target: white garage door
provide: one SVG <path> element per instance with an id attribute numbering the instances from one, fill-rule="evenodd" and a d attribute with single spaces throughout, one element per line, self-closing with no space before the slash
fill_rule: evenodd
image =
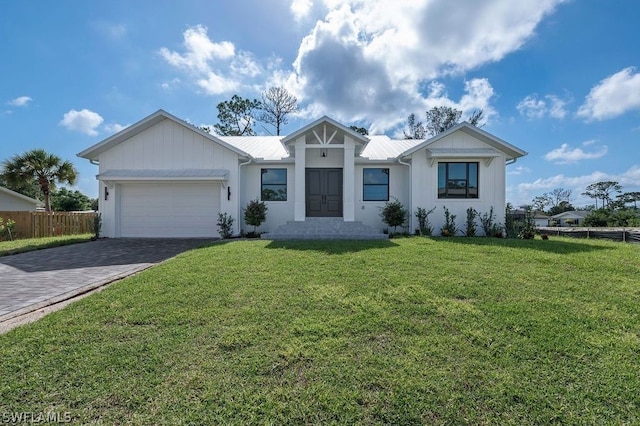
<path id="1" fill-rule="evenodd" d="M 217 216 L 220 210 L 220 185 L 216 183 L 194 183 L 166 183 L 122 184 L 120 202 L 120 236 L 125 237 L 218 237 Z"/>

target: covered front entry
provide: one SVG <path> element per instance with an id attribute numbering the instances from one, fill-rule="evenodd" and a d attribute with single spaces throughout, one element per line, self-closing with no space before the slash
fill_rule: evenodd
<path id="1" fill-rule="evenodd" d="M 343 170 L 338 168 L 307 168 L 305 175 L 306 189 L 305 193 L 306 205 L 306 217 L 343 217 Z"/>

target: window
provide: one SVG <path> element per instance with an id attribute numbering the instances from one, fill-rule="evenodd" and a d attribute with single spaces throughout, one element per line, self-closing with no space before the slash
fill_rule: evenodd
<path id="1" fill-rule="evenodd" d="M 287 169 L 261 169 L 261 201 L 287 201 Z"/>
<path id="2" fill-rule="evenodd" d="M 442 162 L 438 164 L 438 198 L 478 198 L 478 162 L 469 163 L 463 162 Z"/>
<path id="3" fill-rule="evenodd" d="M 363 201 L 389 201 L 389 168 L 368 168 L 363 170 Z"/>

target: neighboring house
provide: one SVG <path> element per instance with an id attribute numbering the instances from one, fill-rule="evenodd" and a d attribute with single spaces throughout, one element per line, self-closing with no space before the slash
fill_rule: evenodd
<path id="1" fill-rule="evenodd" d="M 590 211 L 567 211 L 550 217 L 550 224 L 555 221 L 555 226 L 582 226 L 585 218 L 589 215 Z"/>
<path id="2" fill-rule="evenodd" d="M 533 220 L 536 227 L 545 227 L 549 226 L 549 222 L 550 218 L 549 216 L 539 211 L 535 211 L 533 214 Z M 519 222 L 524 223 L 526 218 L 526 209 L 513 209 L 514 220 Z"/>
<path id="3" fill-rule="evenodd" d="M 437 231 L 444 222 L 443 205 L 458 217 L 457 221 L 462 227 L 468 206 L 485 213 L 493 206 L 497 222 L 504 222 L 506 165 L 514 162 L 526 152 L 468 123 L 462 123 L 428 140 L 394 140 L 382 135 L 364 136 L 328 117 L 323 117 L 286 136 L 256 136 L 224 137 L 206 133 L 160 109 L 153 114 L 78 154 L 99 166 L 99 209 L 102 215 L 102 235 L 109 237 L 217 237 L 218 212 L 227 213 L 235 219 L 234 230 L 237 234 L 240 228 L 250 230 L 242 221 L 242 211 L 250 200 L 260 199 L 268 205 L 267 219 L 258 231 L 274 233 L 289 221 L 312 223 L 328 217 L 347 226 L 361 222 L 380 234 L 385 227 L 380 217 L 380 210 L 387 201 L 397 199 L 410 211 L 408 230 L 412 232 L 417 226 L 414 214 L 417 208 L 436 209 L 429 218 Z"/>
<path id="4" fill-rule="evenodd" d="M 5 211 L 35 211 L 40 203 L 38 200 L 29 197 L 6 188 L 0 186 L 0 212 Z"/>

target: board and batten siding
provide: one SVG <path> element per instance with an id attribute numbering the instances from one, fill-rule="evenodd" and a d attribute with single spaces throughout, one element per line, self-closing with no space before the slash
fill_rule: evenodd
<path id="1" fill-rule="evenodd" d="M 488 213 L 493 206 L 497 223 L 504 223 L 506 171 L 506 155 L 502 153 L 487 166 L 487 159 L 470 157 L 466 158 L 436 158 L 432 165 L 425 148 L 412 154 L 412 219 L 412 230 L 417 226 L 417 222 L 413 214 L 419 206 L 428 210 L 437 207 L 429 218 L 437 236 L 444 223 L 444 207 L 457 216 L 456 223 L 460 229 L 464 229 L 466 221 L 466 210 L 472 206 L 479 214 Z M 479 162 L 479 198 L 457 199 L 439 199 L 437 190 L 438 180 L 438 162 Z M 454 148 L 459 149 L 492 148 L 485 143 L 464 132 L 455 132 L 429 146 L 429 148 Z"/>
<path id="2" fill-rule="evenodd" d="M 230 213 L 236 220 L 236 229 L 238 216 L 239 186 L 238 172 L 239 154 L 211 140 L 186 126 L 167 119 L 137 134 L 99 155 L 99 172 L 103 173 L 109 170 L 146 170 L 221 169 L 229 171 L 228 180 L 219 185 L 220 191 L 220 211 Z M 99 206 L 103 219 L 103 235 L 109 237 L 117 237 L 118 228 L 116 221 L 120 219 L 119 202 L 119 189 L 128 182 L 114 182 L 110 187 L 101 181 L 99 189 Z M 230 187 L 231 199 L 227 199 L 227 187 Z M 110 193 L 105 201 L 105 190 Z"/>

